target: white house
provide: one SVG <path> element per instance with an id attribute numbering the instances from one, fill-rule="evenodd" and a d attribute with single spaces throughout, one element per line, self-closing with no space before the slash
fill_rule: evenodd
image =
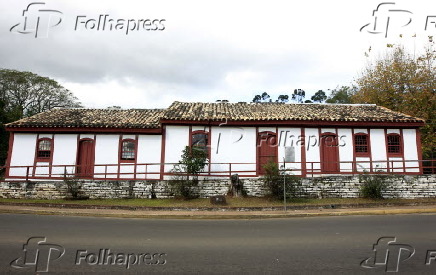
<path id="1" fill-rule="evenodd" d="M 296 175 L 311 176 L 330 174 L 385 173 L 422 174 L 421 159 L 420 128 L 425 124 L 423 120 L 374 105 L 340 104 L 293 104 L 271 103 L 208 103 L 174 102 L 168 109 L 134 109 L 124 110 L 102 109 L 56 109 L 5 125 L 10 134 L 9 151 L 7 162 L 6 179 L 62 179 L 66 174 L 84 178 L 121 180 L 160 179 L 170 178 L 173 165 L 179 161 L 183 149 L 187 146 L 197 146 L 208 152 L 209 163 L 202 175 L 206 177 L 227 177 L 236 173 L 243 177 L 257 177 L 263 174 L 263 165 L 271 160 L 285 166 L 288 172 Z"/>

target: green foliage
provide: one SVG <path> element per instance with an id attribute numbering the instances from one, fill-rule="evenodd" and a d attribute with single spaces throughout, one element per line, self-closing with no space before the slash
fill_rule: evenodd
<path id="1" fill-rule="evenodd" d="M 361 182 L 360 191 L 361 196 L 362 198 L 373 199 L 383 199 L 383 192 L 387 189 L 389 185 L 385 182 L 385 177 L 380 175 L 368 175 L 364 174 L 366 175 L 360 175 L 359 178 L 359 182 Z"/>
<path id="2" fill-rule="evenodd" d="M 365 68 L 357 80 L 358 90 L 352 97 L 353 103 L 371 103 L 383 106 L 393 110 L 397 111 L 426 120 L 426 125 L 421 129 L 422 136 L 423 152 L 425 156 L 434 156 L 436 151 L 436 106 L 436 69 L 435 65 L 436 57 L 436 51 L 434 48 L 434 42 L 430 41 L 426 48 L 424 53 L 417 55 L 408 53 L 403 47 L 399 46 L 388 48 L 385 56 L 376 60 Z"/>
<path id="3" fill-rule="evenodd" d="M 342 86 L 339 88 L 338 86 L 337 88 L 332 90 L 326 101 L 326 103 L 349 104 L 353 103 L 352 102 L 352 97 L 353 95 L 356 91 L 356 87 Z"/>
<path id="4" fill-rule="evenodd" d="M 272 161 L 268 161 L 263 167 L 265 171 L 265 174 L 262 178 L 265 187 L 269 190 L 272 197 L 276 199 L 283 200 L 284 196 L 284 191 L 283 189 L 285 184 L 286 190 L 286 198 L 294 198 L 300 196 L 301 192 L 301 179 L 297 176 L 285 174 L 280 172 L 278 164 Z"/>
<path id="5" fill-rule="evenodd" d="M 255 96 L 252 101 L 252 102 L 256 103 L 269 102 L 273 101 L 270 98 L 270 94 L 269 96 L 267 92 L 264 92 L 260 95 L 255 95 Z"/>
<path id="6" fill-rule="evenodd" d="M 82 107 L 74 95 L 54 80 L 29 72 L 23 72 L 14 70 L 0 69 L 0 164 L 4 166 L 8 147 L 8 137 L 4 125 L 10 122 L 45 111 L 49 110 L 56 106 L 75 107 Z"/>
<path id="7" fill-rule="evenodd" d="M 292 95 L 292 100 L 298 103 L 302 103 L 305 97 L 305 91 L 301 89 L 295 89 L 293 94 Z"/>
<path id="8" fill-rule="evenodd" d="M 187 199 L 191 199 L 197 197 L 193 189 L 198 185 L 198 175 L 203 171 L 205 166 L 208 162 L 207 156 L 207 152 L 198 148 L 186 146 L 182 153 L 180 161 L 174 166 L 172 170 L 173 176 L 169 183 L 171 190 L 175 195 L 177 197 L 181 197 Z"/>
<path id="9" fill-rule="evenodd" d="M 275 101 L 281 103 L 285 103 L 289 101 L 289 96 L 287 95 L 279 95 L 278 99 Z"/>
<path id="10" fill-rule="evenodd" d="M 327 97 L 324 91 L 320 90 L 314 94 L 311 98 L 311 99 L 313 102 L 317 102 L 321 103 L 325 101 L 327 98 Z"/>
<path id="11" fill-rule="evenodd" d="M 72 200 L 82 200 L 90 198 L 88 197 L 82 189 L 82 183 L 77 179 L 73 177 L 65 177 L 64 180 L 64 182 L 67 186 L 67 191 L 70 195 Z"/>

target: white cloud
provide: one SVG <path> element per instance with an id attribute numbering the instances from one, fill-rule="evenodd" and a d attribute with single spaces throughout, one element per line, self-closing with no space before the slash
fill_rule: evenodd
<path id="1" fill-rule="evenodd" d="M 436 35 L 435 28 L 424 31 L 426 15 L 436 14 L 436 4 L 429 0 L 412 3 L 408 1 L 396 1 L 396 7 L 414 12 L 412 24 L 406 27 L 392 26 L 390 30 L 392 35 L 388 38 L 359 31 L 362 26 L 373 21 L 372 13 L 380 1 L 269 1 L 203 1 L 197 0 L 177 1 L 173 0 L 153 1 L 117 1 L 91 2 L 84 0 L 66 2 L 50 1 L 45 4 L 51 8 L 63 11 L 64 20 L 60 26 L 50 29 L 49 38 L 38 38 L 9 32 L 10 27 L 22 20 L 22 10 L 29 4 L 27 0 L 22 0 L 11 3 L 0 2 L 0 67 L 31 71 L 58 80 L 75 94 L 89 107 L 104 107 L 112 105 L 141 108 L 167 107 L 173 100 L 212 101 L 219 99 L 228 99 L 232 101 L 250 101 L 257 92 L 266 91 L 275 96 L 300 88 L 311 94 L 320 89 L 326 90 L 334 88 L 338 85 L 348 85 L 366 63 L 364 53 L 371 47 L 370 57 L 377 57 L 380 52 L 385 51 L 387 43 L 403 43 L 412 51 L 421 49 L 428 35 Z M 107 14 L 112 18 L 138 19 L 155 18 L 164 18 L 166 30 L 159 32 L 132 32 L 127 35 L 121 31 L 94 31 L 81 29 L 74 31 L 77 15 L 83 15 L 87 18 L 97 18 L 101 14 Z"/>

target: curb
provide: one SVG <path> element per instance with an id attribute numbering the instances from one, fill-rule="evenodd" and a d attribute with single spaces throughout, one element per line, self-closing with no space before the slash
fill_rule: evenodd
<path id="1" fill-rule="evenodd" d="M 67 209 L 97 209 L 118 210 L 141 211 L 200 211 L 221 212 L 236 211 L 240 212 L 257 211 L 284 211 L 284 206 L 260 207 L 233 207 L 229 206 L 213 207 L 164 207 L 142 206 L 111 205 L 93 205 L 71 204 L 41 203 L 26 203 L 4 202 L 0 202 L 0 206 L 14 206 L 37 207 Z M 330 209 L 344 209 L 367 208 L 394 207 L 430 206 L 431 205 L 436 206 L 436 203 L 432 202 L 396 203 L 384 203 L 367 203 L 345 204 L 330 204 L 308 205 L 287 205 L 287 210 L 307 210 Z"/>
<path id="2" fill-rule="evenodd" d="M 283 218 L 319 217 L 324 216 L 347 216 L 370 215 L 393 215 L 416 214 L 436 214 L 436 208 L 416 208 L 394 209 L 367 209 L 344 211 L 324 211 L 320 210 L 320 212 L 297 212 L 283 211 L 259 213 L 249 213 L 249 212 L 232 214 L 223 212 L 219 213 L 207 213 L 177 214 L 170 214 L 158 212 L 140 213 L 136 212 L 126 213 L 98 213 L 94 211 L 83 212 L 63 210 L 61 209 L 56 210 L 34 209 L 24 209 L 20 208 L 14 209 L 0 209 L 0 214 L 22 214 L 45 215 L 72 216 L 99 217 L 122 218 L 160 219 L 237 219 L 260 219 Z"/>

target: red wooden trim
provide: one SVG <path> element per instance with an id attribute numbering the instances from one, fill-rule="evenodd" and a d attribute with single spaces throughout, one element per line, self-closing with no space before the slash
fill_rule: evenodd
<path id="1" fill-rule="evenodd" d="M 390 170 L 389 155 L 388 151 L 388 147 L 387 132 L 387 128 L 384 129 L 385 143 L 386 158 L 387 162 L 387 171 L 389 174 Z"/>
<path id="2" fill-rule="evenodd" d="M 337 160 L 338 162 L 337 165 L 339 173 L 341 171 L 340 158 L 340 151 L 339 142 L 340 142 L 338 133 L 338 129 L 336 126 L 335 131 L 336 138 L 337 146 L 336 144 L 337 150 Z"/>
<path id="3" fill-rule="evenodd" d="M 188 146 L 191 147 L 192 145 L 192 125 L 190 125 L 189 128 L 189 133 Z"/>
<path id="4" fill-rule="evenodd" d="M 92 172 L 92 176 L 91 176 L 93 179 L 94 175 L 93 177 L 95 170 L 95 154 L 96 140 L 96 136 L 95 133 L 93 139 L 91 138 L 80 138 L 80 135 L 78 135 L 78 143 L 76 161 L 76 168 L 77 168 L 79 164 L 80 150 L 80 143 L 83 141 L 92 141 L 93 144 L 92 149 L 91 156 L 92 160 L 92 164 L 91 168 Z M 77 174 L 77 170 L 76 169 L 75 174 Z M 86 178 L 88 178 L 87 176 Z"/>
<path id="5" fill-rule="evenodd" d="M 110 128 L 88 127 L 6 127 L 6 130 L 12 132 L 45 132 L 68 133 L 72 133 L 70 132 L 79 133 L 88 133 L 92 132 L 101 133 L 117 133 L 121 134 L 125 133 L 138 134 L 161 134 L 162 130 L 161 128 Z"/>
<path id="6" fill-rule="evenodd" d="M 14 139 L 14 135 L 16 135 L 12 132 L 10 133 L 9 134 L 9 144 L 7 156 L 6 162 L 6 166 L 5 177 L 9 177 L 10 171 L 11 160 L 13 149 Z"/>
<path id="7" fill-rule="evenodd" d="M 260 172 L 258 168 L 259 166 L 259 140 L 258 142 L 259 134 L 259 127 L 255 127 L 256 129 L 256 135 L 255 139 L 256 145 L 255 143 L 256 153 L 256 173 L 255 171 L 256 176 L 259 176 Z"/>
<path id="8" fill-rule="evenodd" d="M 49 169 L 49 174 L 51 177 L 52 171 L 52 166 L 54 154 L 55 144 L 55 134 L 52 135 L 51 150 L 50 159 L 49 166 L 50 164 Z"/>
<path id="9" fill-rule="evenodd" d="M 353 172 L 357 172 L 356 154 L 355 150 L 356 146 L 355 148 L 355 137 L 354 139 L 355 135 L 354 128 L 351 128 L 352 136 L 352 144 L 353 148 L 352 149 L 353 153 L 353 157 L 352 170 Z"/>
<path id="10" fill-rule="evenodd" d="M 51 160 L 53 156 L 54 143 L 54 139 L 52 138 L 38 138 L 37 140 L 36 147 L 36 162 L 51 162 Z M 40 157 L 38 156 L 39 148 L 39 143 L 44 140 L 46 140 L 50 141 L 50 157 Z M 37 136 L 39 137 L 39 135 Z"/>
<path id="11" fill-rule="evenodd" d="M 391 133 L 386 135 L 386 143 L 387 153 L 388 157 L 391 157 L 404 158 L 404 146 L 403 142 L 402 129 L 400 129 L 400 134 L 395 133 Z M 388 142 L 388 137 L 391 136 L 399 136 L 400 144 L 399 143 L 400 152 L 398 153 L 389 153 L 388 150 L 389 147 Z M 386 131 L 387 133 L 387 130 Z"/>
<path id="12" fill-rule="evenodd" d="M 355 153 L 356 157 L 370 157 L 371 153 L 370 146 L 369 134 L 361 133 L 354 133 L 353 136 L 353 152 Z M 355 139 L 356 136 L 366 136 L 367 146 L 367 152 L 356 152 Z"/>
<path id="13" fill-rule="evenodd" d="M 369 155 L 370 161 L 370 172 L 373 172 L 372 154 L 372 152 L 371 137 L 370 128 L 367 128 L 368 138 L 368 147 L 369 145 L 368 149 L 370 153 Z"/>
<path id="14" fill-rule="evenodd" d="M 303 127 L 301 127 L 301 137 L 300 135 L 301 141 L 301 172 L 303 177 L 306 177 L 307 173 L 306 155 L 305 138 L 305 128 Z"/>
<path id="15" fill-rule="evenodd" d="M 276 157 L 275 161 L 278 165 L 279 164 L 278 157 L 278 146 L 277 141 L 278 143 L 277 133 L 272 132 L 270 131 L 266 131 L 258 132 L 258 128 L 256 127 L 257 132 L 256 143 L 256 149 L 257 147 L 256 153 L 257 157 L 256 164 L 256 174 L 259 175 L 260 175 L 260 169 L 261 171 L 260 162 L 259 156 L 260 156 L 261 141 L 260 136 L 263 134 L 273 135 L 275 138 L 275 143 L 274 147 Z"/>
<path id="16" fill-rule="evenodd" d="M 420 160 L 418 163 L 419 163 L 419 168 L 420 174 L 423 174 L 423 168 L 422 163 L 421 161 L 423 159 L 422 154 L 421 134 L 421 133 L 420 129 L 416 129 L 416 138 L 417 154 L 418 160 Z"/>
<path id="17" fill-rule="evenodd" d="M 120 176 L 120 168 L 121 160 L 120 162 L 121 156 L 121 149 L 122 139 L 122 135 L 119 135 L 119 143 L 118 158 L 117 173 L 117 178 L 121 177 Z"/>
<path id="18" fill-rule="evenodd" d="M 423 126 L 426 124 L 423 122 L 384 122 L 364 121 L 360 122 L 346 121 L 327 121 L 323 120 L 313 121 L 291 120 L 270 120 L 262 121 L 232 120 L 228 120 L 225 126 L 269 126 L 273 125 L 275 126 L 279 125 L 296 126 L 309 126 L 307 125 L 316 126 L 339 127 L 361 126 L 365 127 L 372 126 L 380 128 L 387 127 L 393 127 L 414 128 Z M 180 125 L 202 125 L 206 124 L 216 126 L 222 124 L 222 121 L 199 120 L 168 120 L 162 119 L 161 122 L 163 124 Z"/>
<path id="19" fill-rule="evenodd" d="M 163 180 L 163 176 L 165 171 L 165 157 L 166 139 L 166 127 L 162 125 L 161 145 L 161 159 L 160 176 L 160 180 Z"/>
<path id="20" fill-rule="evenodd" d="M 34 156 L 34 159 L 32 171 L 32 176 L 36 175 L 35 174 L 37 160 L 38 144 L 39 138 L 39 134 L 37 134 L 36 141 Z"/>
<path id="21" fill-rule="evenodd" d="M 207 144 L 208 151 L 209 161 L 208 168 L 208 172 L 210 175 L 211 167 L 212 159 L 211 146 L 212 148 L 211 144 L 212 136 L 211 126 L 208 126 L 208 146 Z"/>
<path id="22" fill-rule="evenodd" d="M 119 138 L 119 145 L 118 162 L 121 163 L 136 163 L 137 157 L 138 152 L 137 151 L 138 146 L 137 141 L 137 136 L 135 136 L 136 139 L 126 138 L 122 138 L 122 135 L 120 135 Z M 135 147 L 135 152 L 134 159 L 130 160 L 123 160 L 122 157 L 122 143 L 125 141 L 131 141 L 134 143 Z"/>
<path id="23" fill-rule="evenodd" d="M 135 151 L 134 168 L 134 178 L 136 179 L 137 165 L 138 153 L 139 155 L 138 148 L 138 143 L 139 143 L 138 139 L 138 135 L 135 135 Z"/>
<path id="24" fill-rule="evenodd" d="M 406 172 L 405 158 L 404 149 L 404 141 L 403 130 L 404 129 L 400 128 L 400 146 L 402 154 L 403 166 L 403 172 Z"/>
<path id="25" fill-rule="evenodd" d="M 339 139 L 337 134 L 332 132 L 325 132 L 321 133 L 321 128 L 317 128 L 319 129 L 319 143 L 320 159 L 321 173 L 332 174 L 336 174 L 341 173 L 340 170 L 340 161 L 339 156 L 340 158 L 339 151 Z M 322 145 L 322 139 L 324 139 L 324 136 L 332 136 L 332 135 L 336 138 L 333 138 L 337 141 L 336 152 L 337 161 L 336 163 L 338 171 L 336 172 L 325 172 L 324 163 L 324 158 L 323 160 L 324 155 Z"/>

